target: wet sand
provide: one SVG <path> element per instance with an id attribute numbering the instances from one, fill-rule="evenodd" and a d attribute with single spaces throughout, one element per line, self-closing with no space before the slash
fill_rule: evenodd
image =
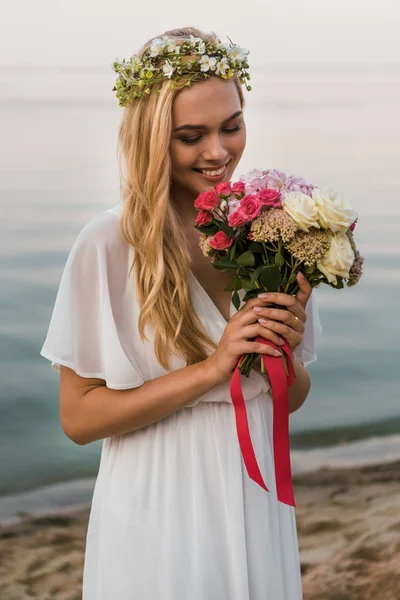
<path id="1" fill-rule="evenodd" d="M 297 524 L 300 550 L 304 600 L 400 600 L 400 460 L 392 463 L 351 469 L 329 469 L 295 475 L 293 479 L 296 503 Z M 89 512 L 88 508 L 64 514 L 33 518 L 27 516 L 18 524 L 0 526 L 0 600 L 36 600 L 81 600 L 82 573 L 86 531 Z"/>

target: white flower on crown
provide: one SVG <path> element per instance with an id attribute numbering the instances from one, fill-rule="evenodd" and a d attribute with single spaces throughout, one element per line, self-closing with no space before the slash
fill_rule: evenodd
<path id="1" fill-rule="evenodd" d="M 156 38 L 151 42 L 150 49 L 150 55 L 151 57 L 155 57 L 162 53 L 165 47 L 166 43 L 165 39 L 160 38 Z"/>
<path id="2" fill-rule="evenodd" d="M 165 49 L 166 47 L 168 53 L 179 53 L 180 51 L 180 47 L 173 38 L 172 38 L 168 36 L 163 36 L 162 40 L 163 39 L 165 43 Z"/>
<path id="3" fill-rule="evenodd" d="M 205 54 L 206 50 L 206 47 L 204 41 L 202 41 L 198 43 L 197 48 L 199 54 Z"/>
<path id="4" fill-rule="evenodd" d="M 236 61 L 240 61 L 240 62 L 246 59 L 247 55 L 249 54 L 249 50 L 248 50 L 237 45 L 235 45 L 228 48 L 231 59 Z"/>
<path id="5" fill-rule="evenodd" d="M 140 57 L 135 54 L 131 57 L 130 61 L 131 69 L 132 67 L 133 71 L 137 71 L 141 69 L 142 65 L 142 61 L 141 61 Z"/>
<path id="6" fill-rule="evenodd" d="M 210 70 L 215 71 L 217 62 L 216 58 L 212 57 L 210 57 L 206 54 L 201 57 L 201 59 L 197 62 L 200 64 L 200 68 L 202 72 L 206 72 Z"/>
<path id="7" fill-rule="evenodd" d="M 191 45 L 195 45 L 199 43 L 203 42 L 202 38 L 194 36 L 191 34 L 189 38 L 189 42 Z"/>
<path id="8" fill-rule="evenodd" d="M 217 44 L 216 45 L 217 49 L 229 51 L 231 47 L 231 45 L 229 43 L 225 42 L 221 42 Z"/>
<path id="9" fill-rule="evenodd" d="M 171 77 L 175 70 L 175 68 L 167 59 L 163 67 L 162 68 L 163 72 L 166 77 L 171 78 Z"/>
<path id="10" fill-rule="evenodd" d="M 224 75 L 226 72 L 230 67 L 228 60 L 224 57 L 217 63 L 216 68 L 216 74 L 221 75 L 219 74 Z"/>

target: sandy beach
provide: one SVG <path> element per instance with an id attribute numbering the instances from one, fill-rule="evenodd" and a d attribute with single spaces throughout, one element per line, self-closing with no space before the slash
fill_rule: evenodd
<path id="1" fill-rule="evenodd" d="M 302 572 L 304 600 L 400 600 L 400 460 L 392 463 L 351 469 L 327 469 L 316 472 L 299 474 L 293 477 Z M 0 526 L 0 600 L 23 600 L 27 599 L 50 600 L 80 600 L 85 539 L 89 510 L 82 509 L 71 513 L 32 518 L 27 516 L 18 524 Z"/>

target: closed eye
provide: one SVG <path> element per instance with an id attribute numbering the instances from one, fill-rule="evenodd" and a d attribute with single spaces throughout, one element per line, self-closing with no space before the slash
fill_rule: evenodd
<path id="1" fill-rule="evenodd" d="M 197 136 L 193 137 L 183 137 L 179 140 L 185 144 L 194 144 L 200 141 L 200 140 L 202 136 Z M 241 127 L 242 126 L 238 125 L 233 128 L 228 129 L 226 128 L 222 130 L 224 133 L 231 134 L 238 132 L 241 128 Z"/>

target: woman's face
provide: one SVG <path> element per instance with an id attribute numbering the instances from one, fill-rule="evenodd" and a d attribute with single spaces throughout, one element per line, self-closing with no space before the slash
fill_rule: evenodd
<path id="1" fill-rule="evenodd" d="M 242 155 L 246 141 L 246 130 L 239 96 L 235 83 L 231 80 L 223 80 L 217 77 L 211 77 L 210 79 L 197 83 L 180 91 L 174 100 L 172 112 L 172 129 L 170 145 L 172 172 L 171 194 L 189 193 L 196 196 L 219 182 L 231 180 L 234 171 Z"/>

